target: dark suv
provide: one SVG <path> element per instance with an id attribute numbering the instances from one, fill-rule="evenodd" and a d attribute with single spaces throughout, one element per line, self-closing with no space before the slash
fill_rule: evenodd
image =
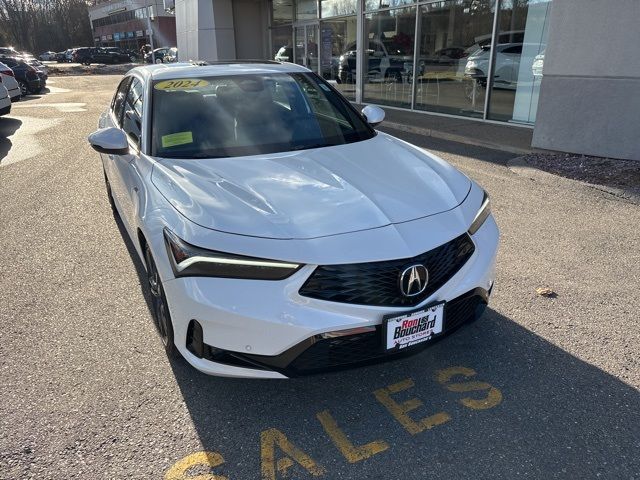
<path id="1" fill-rule="evenodd" d="M 73 61 L 86 65 L 93 63 L 115 64 L 120 63 L 127 63 L 131 61 L 130 56 L 119 49 L 113 48 L 89 47 L 83 47 L 75 50 L 73 54 Z"/>

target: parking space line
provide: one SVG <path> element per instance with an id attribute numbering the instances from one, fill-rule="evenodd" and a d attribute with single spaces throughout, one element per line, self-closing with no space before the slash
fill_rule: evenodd
<path id="1" fill-rule="evenodd" d="M 325 431 L 337 448 L 349 463 L 355 463 L 371 457 L 376 454 L 386 450 L 390 447 L 384 440 L 376 440 L 361 446 L 357 446 L 352 443 L 344 432 L 340 428 L 335 420 L 328 410 L 324 410 L 316 415 Z"/>
<path id="2" fill-rule="evenodd" d="M 413 379 L 409 378 L 402 381 L 377 390 L 373 393 L 375 397 L 410 434 L 414 435 L 426 430 L 445 423 L 451 420 L 451 416 L 445 412 L 439 412 L 416 421 L 409 416 L 408 413 L 422 406 L 423 402 L 417 398 L 411 398 L 401 403 L 397 402 L 390 396 L 414 387 Z"/>

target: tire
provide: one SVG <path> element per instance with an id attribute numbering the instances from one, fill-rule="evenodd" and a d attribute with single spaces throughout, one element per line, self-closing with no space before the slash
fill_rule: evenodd
<path id="1" fill-rule="evenodd" d="M 19 84 L 21 92 L 21 96 L 23 97 L 29 94 L 29 88 L 26 82 L 22 81 L 19 81 Z"/>
<path id="2" fill-rule="evenodd" d="M 148 245 L 145 245 L 145 261 L 147 268 L 147 274 L 148 284 L 152 299 L 152 311 L 158 332 L 166 353 L 169 358 L 173 358 L 177 357 L 177 351 L 174 341 L 174 334 L 169 310 L 164 291 L 163 285 L 157 270 L 156 265 Z"/>
<path id="3" fill-rule="evenodd" d="M 162 64 L 163 62 L 164 61 L 160 58 L 156 58 L 155 61 L 156 64 Z"/>

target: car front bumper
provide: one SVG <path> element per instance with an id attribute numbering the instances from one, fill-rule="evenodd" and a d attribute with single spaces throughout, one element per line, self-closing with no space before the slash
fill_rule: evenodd
<path id="1" fill-rule="evenodd" d="M 472 320 L 487 302 L 495 277 L 495 264 L 500 233 L 491 215 L 472 237 L 475 247 L 473 255 L 444 285 L 419 304 L 408 308 L 371 306 L 333 302 L 301 296 L 298 292 L 316 267 L 309 264 L 283 281 L 262 281 L 197 277 L 176 278 L 165 282 L 164 287 L 172 318 L 176 347 L 189 363 L 204 373 L 223 376 L 262 378 L 284 378 L 327 368 L 340 367 L 388 359 L 381 346 L 377 344 L 384 315 L 418 310 L 427 305 L 444 301 L 451 303 L 451 310 L 445 310 L 445 335 L 467 321 Z M 354 336 L 344 336 L 368 344 L 372 352 L 349 361 L 329 363 L 322 361 L 322 348 L 313 346 L 330 331 L 329 337 L 342 330 L 354 330 Z M 197 321 L 196 346 L 194 350 L 194 321 Z M 458 318 L 447 327 L 447 315 Z M 310 352 L 315 352 L 318 364 L 316 369 L 312 364 L 314 356 Z M 366 331 L 369 337 L 354 337 Z M 472 296 L 474 304 L 468 303 Z"/>

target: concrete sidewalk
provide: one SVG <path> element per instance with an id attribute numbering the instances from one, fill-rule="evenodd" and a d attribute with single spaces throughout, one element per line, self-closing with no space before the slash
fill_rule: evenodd
<path id="1" fill-rule="evenodd" d="M 455 118 L 387 108 L 383 107 L 386 114 L 385 119 L 381 126 L 406 132 L 472 145 L 499 150 L 520 155 L 531 153 L 533 149 L 531 145 L 533 128 L 520 127 L 509 125 L 502 125 L 461 118 Z M 357 106 L 359 110 L 364 106 Z"/>

